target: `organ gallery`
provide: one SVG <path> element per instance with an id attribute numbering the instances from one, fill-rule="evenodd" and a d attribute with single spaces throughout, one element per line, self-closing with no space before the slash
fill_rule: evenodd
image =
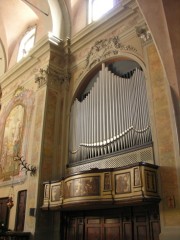
<path id="1" fill-rule="evenodd" d="M 139 0 L 47 0 L 30 1 L 22 0 L 0 0 L 0 181 L 0 239 L 57 240 L 180 240 L 180 206 L 179 139 L 180 135 L 179 80 L 180 73 L 179 60 L 180 43 L 179 18 L 180 1 L 153 0 L 149 1 Z"/>

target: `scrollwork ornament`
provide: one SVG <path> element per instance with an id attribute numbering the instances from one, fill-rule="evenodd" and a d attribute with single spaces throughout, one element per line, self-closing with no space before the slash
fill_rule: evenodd
<path id="1" fill-rule="evenodd" d="M 90 70 L 92 67 L 101 62 L 109 57 L 115 56 L 119 54 L 120 54 L 121 51 L 130 52 L 128 51 L 136 53 L 138 51 L 134 47 L 130 45 L 126 45 L 121 42 L 119 36 L 114 36 L 114 37 L 107 39 L 102 39 L 96 42 L 91 48 L 88 54 L 86 59 L 86 63 L 82 73 L 81 72 L 80 76 L 86 71 Z"/>
<path id="2" fill-rule="evenodd" d="M 35 75 L 35 82 L 39 84 L 38 85 L 39 88 L 46 84 L 48 86 L 54 87 L 58 87 L 62 85 L 65 82 L 69 82 L 70 78 L 70 74 L 62 72 L 59 71 L 50 66 L 49 66 L 45 68 L 40 68 L 39 73 Z"/>

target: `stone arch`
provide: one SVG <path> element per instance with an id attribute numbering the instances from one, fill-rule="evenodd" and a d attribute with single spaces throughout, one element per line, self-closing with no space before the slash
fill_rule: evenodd
<path id="1" fill-rule="evenodd" d="M 52 34 L 56 37 L 62 39 L 69 37 L 70 37 L 70 20 L 66 4 L 65 5 L 65 1 L 55 0 L 48 0 L 49 5 L 51 13 L 53 26 L 52 27 Z M 66 29 L 65 27 L 66 25 Z"/>

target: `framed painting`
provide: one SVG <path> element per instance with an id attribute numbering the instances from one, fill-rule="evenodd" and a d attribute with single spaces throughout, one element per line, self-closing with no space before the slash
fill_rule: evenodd
<path id="1" fill-rule="evenodd" d="M 115 193 L 118 194 L 130 193 L 131 191 L 131 179 L 130 172 L 125 172 L 127 173 L 123 173 L 115 175 Z"/>

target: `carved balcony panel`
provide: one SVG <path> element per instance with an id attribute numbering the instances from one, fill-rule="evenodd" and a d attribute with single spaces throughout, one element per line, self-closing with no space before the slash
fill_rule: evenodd
<path id="1" fill-rule="evenodd" d="M 115 206 L 124 206 L 124 205 L 153 202 L 159 202 L 160 200 L 158 189 L 158 166 L 142 162 L 131 165 L 124 167 L 112 169 L 95 169 L 66 177 L 62 180 L 50 183 L 46 182 L 44 184 L 44 199 L 42 209 L 66 209 L 75 207 L 79 209 L 101 207 L 106 206 L 110 207 Z"/>

